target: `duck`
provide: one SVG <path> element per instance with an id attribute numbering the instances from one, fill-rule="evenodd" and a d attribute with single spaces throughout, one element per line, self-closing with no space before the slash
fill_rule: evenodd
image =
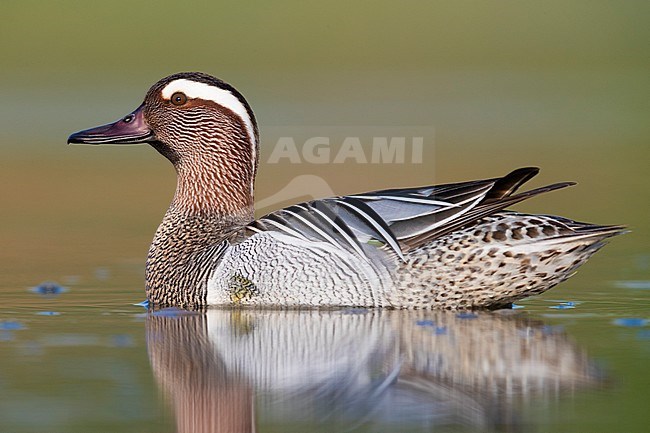
<path id="1" fill-rule="evenodd" d="M 207 73 L 183 72 L 164 77 L 148 90 L 140 107 L 115 122 L 73 133 L 67 140 L 69 144 L 148 144 L 173 164 L 177 179 L 176 191 L 149 248 L 145 268 L 145 293 L 151 306 L 196 309 L 214 307 L 307 308 L 359 307 L 364 308 L 466 310 L 507 308 L 516 301 L 543 293 L 568 278 L 612 237 L 624 232 L 624 226 L 583 223 L 554 215 L 518 213 L 507 208 L 532 197 L 571 186 L 574 182 L 560 182 L 518 193 L 518 189 L 540 171 L 535 167 L 523 167 L 496 178 L 409 188 L 398 188 L 306 201 L 254 218 L 254 183 L 259 163 L 260 145 L 258 125 L 250 104 L 235 87 Z"/>

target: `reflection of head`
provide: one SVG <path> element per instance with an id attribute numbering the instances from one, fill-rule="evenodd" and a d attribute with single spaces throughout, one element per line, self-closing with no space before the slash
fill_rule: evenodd
<path id="1" fill-rule="evenodd" d="M 182 314 L 178 316 L 168 315 L 150 315 L 147 319 L 147 343 L 151 365 L 158 382 L 174 409 L 178 433 L 211 433 L 220 432 L 245 433 L 254 431 L 251 388 L 226 371 L 225 367 L 215 354 L 213 346 L 205 332 L 206 316 L 201 314 Z"/>

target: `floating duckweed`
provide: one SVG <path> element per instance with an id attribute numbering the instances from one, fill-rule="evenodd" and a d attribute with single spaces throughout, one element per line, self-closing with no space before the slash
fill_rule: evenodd
<path id="1" fill-rule="evenodd" d="M 420 320 L 416 322 L 416 325 L 421 326 L 434 326 L 434 322 L 430 320 Z"/>
<path id="2" fill-rule="evenodd" d="M 49 282 L 44 282 L 36 286 L 30 288 L 29 291 L 42 295 L 47 296 L 52 296 L 59 295 L 68 291 L 69 289 L 55 282 L 51 282 L 47 281 Z"/>
<path id="3" fill-rule="evenodd" d="M 6 320 L 8 321 L 4 321 L 0 322 L 0 330 L 7 331 L 9 331 L 22 330 L 27 328 L 21 323 L 17 321 L 16 321 Z"/>
<path id="4" fill-rule="evenodd" d="M 133 304 L 135 306 L 140 306 L 146 309 L 148 309 L 150 306 L 150 301 L 147 299 L 145 299 L 145 300 L 139 303 Z"/>
<path id="5" fill-rule="evenodd" d="M 619 326 L 630 327 L 641 327 L 645 326 L 650 322 L 646 319 L 640 318 L 620 318 L 614 320 L 614 324 Z"/>
<path id="6" fill-rule="evenodd" d="M 565 309 L 572 309 L 576 307 L 577 303 L 572 301 L 564 301 L 557 305 L 549 306 L 549 308 L 554 309 L 564 310 Z"/>

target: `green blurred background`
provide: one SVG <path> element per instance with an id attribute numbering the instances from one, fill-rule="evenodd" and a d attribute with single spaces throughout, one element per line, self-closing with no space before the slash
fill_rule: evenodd
<path id="1" fill-rule="evenodd" d="M 649 222 L 650 140 L 650 3 L 646 1 L 522 1 L 340 2 L 290 1 L 266 2 L 138 2 L 22 1 L 4 0 L 0 6 L 0 91 L 3 97 L 0 106 L 0 255 L 3 308 L 30 304 L 19 292 L 43 280 L 78 281 L 84 297 L 61 302 L 101 305 L 114 291 L 130 301 L 143 300 L 143 261 L 155 229 L 172 196 L 175 181 L 172 167 L 148 146 L 67 146 L 69 133 L 120 118 L 138 106 L 150 84 L 171 73 L 190 70 L 206 71 L 235 85 L 253 105 L 262 133 L 262 155 L 257 184 L 258 198 L 269 197 L 301 173 L 321 176 L 337 194 L 392 187 L 446 182 L 496 176 L 520 166 L 539 165 L 543 170 L 530 187 L 565 180 L 579 181 L 578 187 L 544 196 L 519 206 L 519 210 L 559 214 L 584 221 L 627 224 L 634 232 L 613 242 L 558 294 L 554 291 L 545 296 L 579 297 L 603 291 L 609 294 L 600 315 L 619 308 L 647 317 L 647 293 L 616 291 L 611 280 L 650 280 Z M 315 136 L 324 127 L 355 131 L 368 138 L 383 128 L 428 130 L 422 164 L 264 164 L 279 137 L 313 129 Z M 650 353 L 647 346 L 631 348 L 624 361 L 614 365 L 630 380 L 623 399 L 630 424 L 638 427 L 644 415 L 634 387 L 642 389 L 640 361 Z M 611 350 L 584 322 L 572 331 L 594 353 L 607 357 Z M 578 406 L 579 413 L 606 414 L 608 398 Z M 109 269 L 111 279 L 97 278 L 97 269 Z"/>

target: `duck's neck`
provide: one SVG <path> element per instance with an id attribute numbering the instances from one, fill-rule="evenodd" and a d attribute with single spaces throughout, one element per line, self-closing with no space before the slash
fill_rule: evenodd
<path id="1" fill-rule="evenodd" d="M 215 223 L 220 223 L 235 218 L 253 218 L 253 192 L 254 170 L 249 161 L 230 160 L 226 162 L 222 161 L 223 156 L 216 153 L 208 155 L 198 155 L 189 162 L 180 162 L 175 165 L 177 176 L 177 189 L 167 214 L 176 213 L 185 215 L 202 217 Z"/>
<path id="2" fill-rule="evenodd" d="M 173 161 L 177 174 L 177 188 L 171 204 L 157 230 L 149 252 L 146 267 L 147 298 L 156 305 L 169 305 L 185 307 L 204 306 L 208 279 L 217 265 L 222 251 L 219 247 L 222 243 L 236 235 L 239 230 L 254 219 L 253 186 L 255 167 L 246 151 L 236 159 L 230 154 L 219 152 L 217 147 L 214 152 L 203 151 L 182 161 Z"/>

